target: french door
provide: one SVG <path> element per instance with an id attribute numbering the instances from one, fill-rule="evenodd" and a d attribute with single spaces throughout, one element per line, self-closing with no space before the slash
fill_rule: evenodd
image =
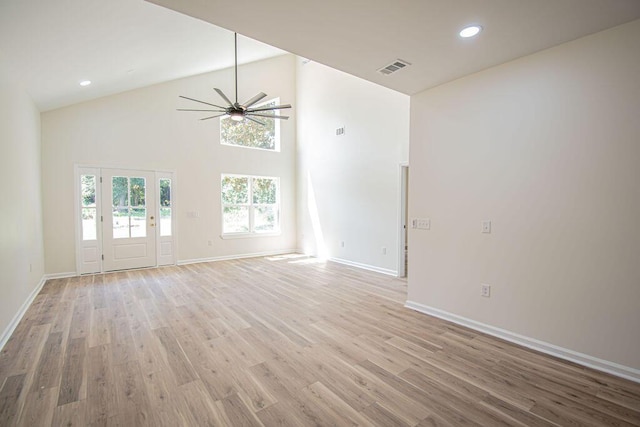
<path id="1" fill-rule="evenodd" d="M 78 168 L 77 173 L 79 214 L 77 232 L 78 239 L 77 266 L 79 274 L 141 268 L 175 263 L 173 237 L 174 233 L 171 196 L 172 174 L 152 171 L 96 168 Z"/>
<path id="2" fill-rule="evenodd" d="M 153 172 L 110 169 L 102 169 L 102 192 L 103 264 L 103 271 L 120 270 L 155 266 L 156 262 L 155 244 L 156 198 L 154 187 L 155 176 Z"/>

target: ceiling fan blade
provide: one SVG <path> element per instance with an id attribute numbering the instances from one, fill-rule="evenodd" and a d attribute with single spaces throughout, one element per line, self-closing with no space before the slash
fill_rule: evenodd
<path id="1" fill-rule="evenodd" d="M 195 99 L 180 95 L 179 97 L 182 98 L 196 102 L 197 102 L 208 105 L 225 110 L 225 107 L 223 107 L 213 104 Z"/>
<path id="2" fill-rule="evenodd" d="M 257 123 L 264 126 L 267 124 L 263 122 L 252 118 L 246 115 L 244 117 L 247 119 Z"/>
<path id="3" fill-rule="evenodd" d="M 291 104 L 286 104 L 277 106 L 266 107 L 268 106 L 262 107 L 247 109 L 247 112 L 251 112 L 264 111 L 279 109 L 284 109 L 291 108 Z"/>
<path id="4" fill-rule="evenodd" d="M 277 119 L 282 119 L 286 120 L 289 119 L 289 116 L 274 115 L 264 114 L 259 114 L 251 112 L 247 112 L 245 116 L 245 117 L 249 116 L 256 117 L 263 117 Z"/>
<path id="5" fill-rule="evenodd" d="M 226 114 L 226 110 L 216 110 L 198 109 L 177 109 L 177 111 L 187 111 L 206 112 L 225 112 Z"/>
<path id="6" fill-rule="evenodd" d="M 233 104 L 228 98 L 220 89 L 216 88 L 214 88 L 214 89 L 224 101 L 228 103 L 230 107 L 233 107 Z"/>
<path id="7" fill-rule="evenodd" d="M 224 114 L 213 115 L 215 116 L 206 117 L 199 120 L 206 120 L 214 118 L 219 117 L 226 115 L 226 113 L 222 113 Z"/>
<path id="8" fill-rule="evenodd" d="M 241 105 L 246 109 L 249 107 L 262 99 L 267 96 L 265 93 L 260 92 L 255 96 L 249 100 L 245 102 L 245 103 Z"/>

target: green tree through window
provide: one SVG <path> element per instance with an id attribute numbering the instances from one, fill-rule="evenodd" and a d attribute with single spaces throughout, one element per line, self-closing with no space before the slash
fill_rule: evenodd
<path id="1" fill-rule="evenodd" d="M 221 184 L 221 192 L 223 227 L 223 234 L 242 233 L 261 233 L 278 232 L 280 228 L 279 189 L 279 178 L 232 175 L 222 175 Z"/>
<path id="2" fill-rule="evenodd" d="M 279 151 L 279 125 L 276 119 L 256 117 L 265 124 L 264 126 L 258 123 L 246 119 L 241 122 L 234 121 L 227 117 L 220 119 L 221 139 L 222 144 Z M 277 99 L 264 104 L 258 104 L 261 106 L 275 106 L 279 100 Z"/>

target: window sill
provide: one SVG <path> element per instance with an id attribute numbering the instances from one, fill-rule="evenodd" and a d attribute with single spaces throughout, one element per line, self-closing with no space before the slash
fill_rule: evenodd
<path id="1" fill-rule="evenodd" d="M 270 148 L 253 147 L 244 145 L 229 143 L 220 141 L 222 146 L 233 147 L 244 148 L 248 149 L 257 150 L 265 152 L 279 153 L 281 152 L 280 147 L 276 147 L 272 149 Z"/>
<path id="2" fill-rule="evenodd" d="M 230 239 L 256 238 L 263 237 L 273 237 L 280 236 L 282 232 L 277 232 L 261 233 L 234 233 L 220 234 L 220 238 L 225 240 Z"/>

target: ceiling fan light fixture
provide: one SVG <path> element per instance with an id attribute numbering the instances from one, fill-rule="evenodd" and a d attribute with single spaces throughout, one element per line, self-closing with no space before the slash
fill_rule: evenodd
<path id="1" fill-rule="evenodd" d="M 290 104 L 263 106 L 254 107 L 255 104 L 267 96 L 265 93 L 261 92 L 241 105 L 238 101 L 238 67 L 237 44 L 237 34 L 234 32 L 234 60 L 235 103 L 233 102 L 218 88 L 213 88 L 222 99 L 226 102 L 227 106 L 222 106 L 204 101 L 180 95 L 178 96 L 184 99 L 202 104 L 207 105 L 208 109 L 179 108 L 178 111 L 182 111 L 215 113 L 199 120 L 207 120 L 219 117 L 228 117 L 235 122 L 242 122 L 245 118 L 249 121 L 265 126 L 267 122 L 257 119 L 261 117 L 272 119 L 286 120 L 290 117 L 277 114 L 276 110 L 292 108 Z"/>
<path id="2" fill-rule="evenodd" d="M 475 36 L 479 34 L 482 30 L 482 26 L 478 25 L 471 25 L 462 29 L 459 33 L 460 37 L 465 38 L 470 38 Z"/>

